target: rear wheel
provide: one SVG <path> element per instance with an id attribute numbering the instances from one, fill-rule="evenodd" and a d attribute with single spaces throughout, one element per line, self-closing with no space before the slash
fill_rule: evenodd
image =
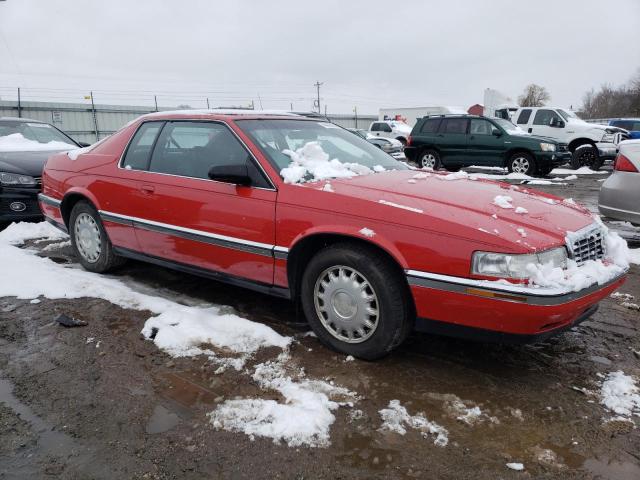
<path id="1" fill-rule="evenodd" d="M 369 247 L 355 244 L 336 244 L 326 247 L 313 257 L 303 274 L 301 292 L 303 309 L 312 328 L 322 343 L 339 352 L 367 360 L 373 360 L 385 356 L 404 341 L 413 325 L 409 317 L 408 294 L 397 269 L 390 260 Z"/>
<path id="2" fill-rule="evenodd" d="M 577 169 L 586 166 L 595 171 L 599 170 L 602 166 L 603 162 L 599 155 L 597 148 L 592 145 L 580 145 L 572 153 L 571 165 L 573 169 Z"/>
<path id="3" fill-rule="evenodd" d="M 435 150 L 431 149 L 426 150 L 422 151 L 418 158 L 418 163 L 420 167 L 425 168 L 429 168 L 435 170 L 439 169 L 442 165 L 439 153 Z"/>
<path id="4" fill-rule="evenodd" d="M 91 204 L 85 201 L 80 201 L 74 205 L 70 216 L 69 229 L 72 246 L 82 266 L 87 270 L 98 273 L 107 272 L 123 264 L 125 260 L 114 253 L 112 245 L 103 226 L 97 211 Z"/>
<path id="5" fill-rule="evenodd" d="M 514 173 L 519 173 L 531 176 L 536 173 L 536 166 L 535 161 L 532 155 L 526 152 L 516 152 L 509 158 L 508 165 L 509 172 Z"/>

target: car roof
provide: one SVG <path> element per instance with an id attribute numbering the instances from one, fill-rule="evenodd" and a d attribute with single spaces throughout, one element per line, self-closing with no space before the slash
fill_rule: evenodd
<path id="1" fill-rule="evenodd" d="M 237 119 L 254 119 L 277 118 L 284 118 L 304 120 L 323 120 L 324 118 L 309 117 L 305 115 L 281 110 L 259 110 L 237 109 L 190 109 L 188 110 L 178 110 L 154 112 L 143 115 L 137 119 L 143 120 L 156 119 L 216 119 L 220 120 Z"/>
<path id="2" fill-rule="evenodd" d="M 30 119 L 22 117 L 0 117 L 0 121 L 5 121 L 29 123 L 47 123 L 40 120 Z"/>

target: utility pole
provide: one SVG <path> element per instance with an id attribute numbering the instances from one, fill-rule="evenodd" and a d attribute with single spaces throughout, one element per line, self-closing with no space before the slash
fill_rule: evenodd
<path id="1" fill-rule="evenodd" d="M 158 112 L 157 96 L 155 95 L 154 95 L 155 111 Z"/>
<path id="2" fill-rule="evenodd" d="M 316 87 L 317 91 L 317 103 L 318 113 L 321 113 L 320 98 L 320 86 L 323 85 L 323 82 L 321 83 L 317 81 L 314 85 Z"/>
<path id="3" fill-rule="evenodd" d="M 354 110 L 355 127 L 357 130 L 358 126 L 358 121 L 357 110 L 357 106 L 354 106 L 353 112 Z"/>
<path id="4" fill-rule="evenodd" d="M 258 97 L 260 106 L 260 110 L 263 110 L 263 107 L 261 99 L 259 92 L 258 91 L 258 95 L 257 93 Z"/>
<path id="5" fill-rule="evenodd" d="M 294 110 L 293 106 L 293 102 L 291 102 L 290 105 L 290 111 L 293 111 Z"/>
<path id="6" fill-rule="evenodd" d="M 207 109 L 211 109 L 210 108 L 209 98 L 207 97 L 206 99 Z"/>
<path id="7" fill-rule="evenodd" d="M 18 117 L 21 117 L 22 106 L 21 105 L 21 91 L 19 87 L 18 88 Z"/>
<path id="8" fill-rule="evenodd" d="M 94 124 L 95 134 L 96 138 L 96 142 L 99 141 L 99 135 L 97 117 L 95 106 L 94 99 L 92 91 L 91 90 L 90 94 L 92 109 Z"/>

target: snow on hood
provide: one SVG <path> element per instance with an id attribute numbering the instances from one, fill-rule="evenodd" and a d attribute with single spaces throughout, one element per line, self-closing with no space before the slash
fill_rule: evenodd
<path id="1" fill-rule="evenodd" d="M 373 173 L 373 170 L 363 165 L 355 163 L 345 163 L 341 162 L 337 159 L 330 159 L 328 154 L 324 151 L 317 141 L 307 142 L 304 146 L 294 151 L 290 150 L 285 150 L 282 152 L 291 158 L 291 163 L 280 172 L 285 182 L 290 184 L 321 180 L 333 178 L 350 178 L 359 175 L 367 175 Z"/>
<path id="2" fill-rule="evenodd" d="M 25 138 L 21 133 L 14 133 L 9 135 L 0 137 L 0 152 L 20 152 L 43 151 L 57 151 L 68 150 L 77 148 L 76 145 L 58 141 L 51 141 L 47 143 L 43 143 Z"/>

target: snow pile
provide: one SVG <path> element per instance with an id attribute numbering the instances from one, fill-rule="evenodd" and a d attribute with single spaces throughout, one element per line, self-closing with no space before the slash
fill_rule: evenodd
<path id="1" fill-rule="evenodd" d="M 448 431 L 443 427 L 434 422 L 430 422 L 422 413 L 412 416 L 407 412 L 406 408 L 401 405 L 399 400 L 390 400 L 388 408 L 379 410 L 383 423 L 379 430 L 384 431 L 389 431 L 404 435 L 406 434 L 406 426 L 420 431 L 423 436 L 427 438 L 431 435 L 435 435 L 434 445 L 445 447 L 448 443 Z"/>
<path id="2" fill-rule="evenodd" d="M 498 195 L 494 198 L 493 204 L 498 206 L 504 209 L 513 209 L 514 207 L 511 202 L 513 201 L 512 197 L 508 196 Z"/>
<path id="3" fill-rule="evenodd" d="M 147 320 L 141 332 L 145 338 L 153 340 L 157 347 L 174 357 L 189 357 L 203 355 L 215 357 L 215 353 L 201 346 L 207 344 L 243 355 L 232 364 L 238 371 L 242 368 L 247 358 L 261 348 L 273 346 L 285 349 L 290 343 L 292 338 L 282 336 L 266 325 L 250 321 L 233 314 L 222 314 L 219 307 L 202 308 L 186 307 L 175 307 Z"/>
<path id="4" fill-rule="evenodd" d="M 336 419 L 332 412 L 342 405 L 353 405 L 348 400 L 355 400 L 355 394 L 342 387 L 335 386 L 323 381 L 304 379 L 295 380 L 287 373 L 284 365 L 290 360 L 288 353 L 283 352 L 276 361 L 271 361 L 257 365 L 252 377 L 262 389 L 275 390 L 283 396 L 284 402 L 261 399 L 240 399 L 228 400 L 221 404 L 212 412 L 207 415 L 215 428 L 244 433 L 252 438 L 256 436 L 272 438 L 276 444 L 283 439 L 291 448 L 304 445 L 314 447 L 327 447 L 330 443 L 329 429 Z"/>
<path id="5" fill-rule="evenodd" d="M 42 151 L 56 151 L 73 149 L 77 147 L 73 144 L 57 141 L 51 141 L 47 143 L 43 143 L 25 138 L 21 133 L 14 133 L 6 136 L 0 136 L 0 152 L 19 152 Z"/>
<path id="6" fill-rule="evenodd" d="M 431 176 L 431 173 L 425 172 L 422 172 L 415 174 L 411 177 L 414 179 L 425 179 Z"/>
<path id="7" fill-rule="evenodd" d="M 371 238 L 375 236 L 375 232 L 374 231 L 370 229 L 365 227 L 358 231 L 361 233 L 361 234 L 369 238 Z"/>
<path id="8" fill-rule="evenodd" d="M 291 158 L 291 163 L 280 172 L 285 182 L 289 184 L 302 183 L 310 181 L 323 180 L 331 178 L 349 178 L 360 175 L 365 175 L 373 173 L 373 170 L 363 165 L 356 163 L 343 163 L 336 159 L 330 159 L 328 154 L 323 150 L 319 142 L 308 142 L 303 146 L 295 151 L 289 150 L 282 151 Z"/>
<path id="9" fill-rule="evenodd" d="M 550 174 L 561 175 L 568 175 L 572 176 L 579 175 L 595 175 L 606 174 L 609 172 L 600 170 L 599 171 L 595 171 L 586 166 L 583 166 L 576 170 L 570 169 L 556 168 L 551 171 Z"/>
<path id="10" fill-rule="evenodd" d="M 444 175 L 440 174 L 435 177 L 436 178 L 443 180 L 451 181 L 453 180 L 468 179 L 475 180 L 479 177 L 475 176 L 470 176 L 467 172 L 463 171 L 458 171 L 458 172 L 447 174 Z"/>
<path id="11" fill-rule="evenodd" d="M 389 206 L 405 210 L 410 211 L 417 213 L 423 213 L 423 210 L 416 208 L 403 205 L 388 201 L 384 200 L 379 200 L 379 203 Z"/>
<path id="12" fill-rule="evenodd" d="M 506 465 L 509 469 L 517 471 L 521 471 L 524 470 L 524 465 L 521 463 L 511 462 L 513 463 L 507 463 Z"/>
<path id="13" fill-rule="evenodd" d="M 600 393 L 602 405 L 612 412 L 623 417 L 640 416 L 640 389 L 637 385 L 635 380 L 630 376 L 626 375 L 621 371 L 617 371 L 608 374 L 602 385 Z"/>
<path id="14" fill-rule="evenodd" d="M 640 249 L 632 249 L 634 250 L 629 250 L 629 262 L 638 265 L 640 265 Z"/>
<path id="15" fill-rule="evenodd" d="M 291 342 L 289 338 L 281 336 L 265 325 L 248 321 L 232 314 L 222 314 L 219 307 L 209 306 L 205 308 L 187 307 L 167 299 L 137 292 L 124 283 L 116 279 L 98 275 L 73 267 L 60 265 L 48 259 L 37 256 L 34 251 L 17 248 L 11 244 L 23 243 L 26 239 L 48 236 L 48 240 L 62 239 L 66 235 L 45 222 L 37 224 L 21 223 L 11 225 L 0 234 L 0 262 L 3 266 L 3 272 L 13 281 L 0 283 L 0 296 L 14 296 L 21 299 L 30 299 L 42 296 L 52 299 L 71 299 L 87 297 L 104 299 L 118 306 L 140 310 L 148 310 L 159 316 L 148 319 L 142 332 L 148 339 L 154 337 L 154 343 L 174 356 L 189 356 L 203 353 L 215 358 L 214 352 L 202 349 L 201 344 L 208 343 L 242 355 L 241 359 L 234 359 L 236 368 L 240 368 L 246 358 L 260 347 L 273 345 L 283 348 Z"/>
<path id="16" fill-rule="evenodd" d="M 515 213 L 520 214 L 527 214 L 528 212 L 528 210 L 523 207 L 519 207 L 519 206 L 515 208 Z"/>

